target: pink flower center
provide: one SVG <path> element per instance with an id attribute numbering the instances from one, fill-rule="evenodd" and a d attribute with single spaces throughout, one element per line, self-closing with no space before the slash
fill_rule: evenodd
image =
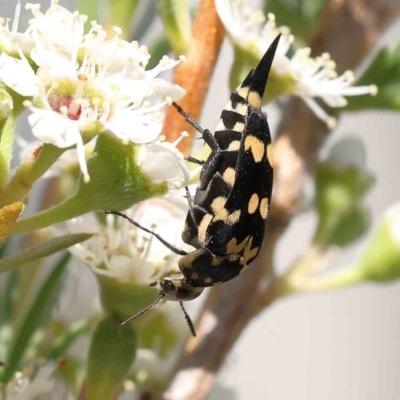
<path id="1" fill-rule="evenodd" d="M 48 97 L 48 101 L 52 109 L 56 112 L 66 114 L 67 117 L 72 120 L 78 120 L 81 114 L 82 110 L 81 102 L 85 84 L 88 78 L 83 74 L 79 74 L 77 86 L 74 95 L 66 92 L 51 91 Z"/>

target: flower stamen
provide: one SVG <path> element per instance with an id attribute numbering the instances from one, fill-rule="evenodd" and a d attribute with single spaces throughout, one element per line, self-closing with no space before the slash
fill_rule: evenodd
<path id="1" fill-rule="evenodd" d="M 81 104 L 80 105 L 80 100 L 82 97 L 84 89 L 85 84 L 87 80 L 87 79 L 86 75 L 82 74 L 78 74 L 78 82 L 76 91 L 72 101 L 68 109 L 68 113 L 73 116 L 76 116 L 80 108 Z"/>
<path id="2" fill-rule="evenodd" d="M 18 29 L 19 20 L 20 16 L 21 8 L 21 1 L 19 0 L 17 0 L 17 4 L 15 10 L 14 18 L 11 31 L 14 33 L 16 33 Z"/>

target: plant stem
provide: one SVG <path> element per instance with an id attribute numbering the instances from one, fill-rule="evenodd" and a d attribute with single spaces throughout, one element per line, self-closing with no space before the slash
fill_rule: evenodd
<path id="1" fill-rule="evenodd" d="M 214 0 L 201 0 L 192 28 L 192 39 L 189 45 L 189 51 L 187 55 L 187 61 L 180 64 L 176 69 L 174 81 L 186 90 L 186 95 L 179 103 L 184 110 L 196 120 L 198 120 L 200 116 L 209 84 L 218 56 L 224 33 L 224 28 L 218 17 L 215 7 Z M 186 131 L 190 133 L 190 137 L 186 138 L 179 143 L 178 148 L 185 154 L 189 154 L 195 135 L 195 129 L 182 118 L 177 118 L 176 110 L 172 107 L 168 107 L 167 113 L 164 125 L 163 132 L 168 141 L 172 142 L 179 137 L 182 131 Z"/>
<path id="2" fill-rule="evenodd" d="M 294 287 L 297 292 L 319 292 L 343 288 L 360 283 L 365 282 L 365 274 L 356 266 L 348 267 L 324 277 L 316 279 L 308 279 L 298 284 L 295 284 Z"/>

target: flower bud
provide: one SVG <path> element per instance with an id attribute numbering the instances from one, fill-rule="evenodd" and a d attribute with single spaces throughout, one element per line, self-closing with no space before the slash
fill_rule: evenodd
<path id="1" fill-rule="evenodd" d="M 382 221 L 366 250 L 358 263 L 358 269 L 362 271 L 366 279 L 381 282 L 394 280 L 400 277 L 400 203 L 396 203 L 386 212 Z"/>
<path id="2" fill-rule="evenodd" d="M 6 238 L 9 231 L 14 225 L 20 214 L 23 208 L 23 204 L 20 202 L 14 203 L 6 206 L 0 209 L 0 243 Z"/>
<path id="3" fill-rule="evenodd" d="M 316 205 L 319 216 L 319 222 L 314 239 L 314 243 L 324 246 L 330 244 L 344 246 L 350 243 L 365 233 L 369 225 L 369 213 L 363 204 L 363 198 L 374 181 L 373 177 L 363 167 L 365 163 L 363 149 L 355 139 L 346 139 L 335 146 L 332 150 L 328 161 L 316 166 Z M 357 163 L 357 152 L 360 157 Z M 346 156 L 351 156 L 351 160 Z"/>

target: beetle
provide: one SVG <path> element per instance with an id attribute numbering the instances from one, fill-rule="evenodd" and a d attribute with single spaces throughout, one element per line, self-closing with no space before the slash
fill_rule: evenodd
<path id="1" fill-rule="evenodd" d="M 241 274 L 258 255 L 263 239 L 270 206 L 273 180 L 273 168 L 271 144 L 271 138 L 266 114 L 261 110 L 261 103 L 271 67 L 280 40 L 280 34 L 272 43 L 256 68 L 250 71 L 242 83 L 231 95 L 228 103 L 222 113 L 214 134 L 207 129 L 203 129 L 177 103 L 171 103 L 182 116 L 200 132 L 205 142 L 211 149 L 211 153 L 205 163 L 188 156 L 188 160 L 202 165 L 199 184 L 193 199 L 186 187 L 189 210 L 182 235 L 183 241 L 197 249 L 190 253 L 175 248 L 158 235 L 119 212 L 111 212 L 122 216 L 141 229 L 152 234 L 175 253 L 183 256 L 178 262 L 183 278 L 166 278 L 153 284 L 160 287 L 158 300 L 124 322 L 128 322 L 142 314 L 155 305 L 162 299 L 180 302 L 191 331 L 195 335 L 193 326 L 181 302 L 195 299 L 203 292 L 204 288 L 221 284 L 230 280 Z"/>

